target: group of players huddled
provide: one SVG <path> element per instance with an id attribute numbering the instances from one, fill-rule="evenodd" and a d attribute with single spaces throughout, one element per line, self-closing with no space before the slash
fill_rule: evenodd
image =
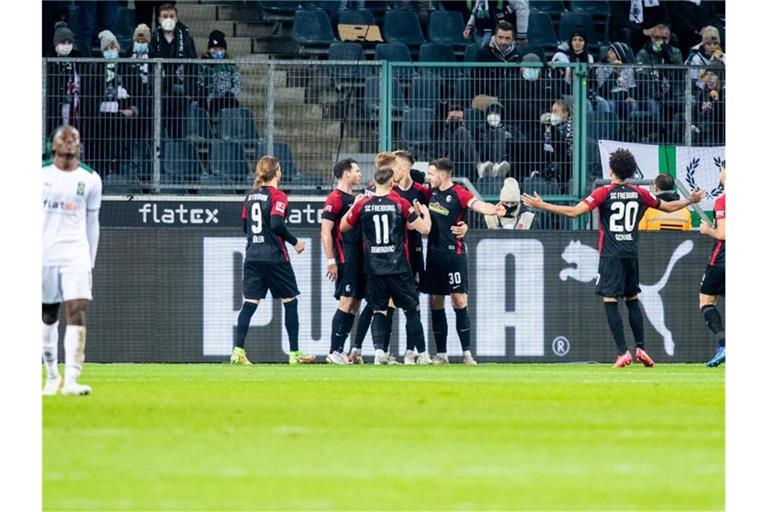
<path id="1" fill-rule="evenodd" d="M 430 187 L 414 182 L 410 173 L 415 160 L 408 151 L 378 153 L 375 162 L 374 185 L 358 195 L 352 191 L 361 184 L 362 174 L 358 163 L 349 158 L 336 163 L 333 170 L 338 185 L 326 198 L 322 215 L 321 239 L 327 262 L 326 276 L 335 282 L 335 298 L 340 302 L 333 318 L 327 364 L 363 364 L 362 343 L 370 327 L 375 352 L 374 365 L 401 364 L 388 352 L 395 308 L 403 309 L 406 321 L 406 347 L 404 365 L 448 365 L 445 297 L 450 294 L 465 365 L 477 364 L 472 355 L 467 301 L 468 279 L 466 250 L 463 239 L 468 227 L 463 221 L 469 208 L 483 215 L 505 216 L 506 208 L 501 202 L 494 205 L 478 199 L 471 192 L 452 181 L 452 162 L 444 157 L 429 162 L 427 177 Z M 595 293 L 602 297 L 609 327 L 618 351 L 615 368 L 631 365 L 634 357 L 627 347 L 618 306 L 619 299 L 624 298 L 636 347 L 634 359 L 648 367 L 656 365 L 645 349 L 642 311 L 639 304 L 638 222 L 649 207 L 671 212 L 701 201 L 705 193 L 697 189 L 684 199 L 669 202 L 656 198 L 644 189 L 627 183 L 638 167 L 632 153 L 621 148 L 610 156 L 611 184 L 598 188 L 574 207 L 546 203 L 538 194 L 522 196 L 524 205 L 575 218 L 598 208 L 600 221 L 599 238 L 600 261 Z M 230 360 L 232 364 L 250 364 L 243 346 L 252 315 L 268 290 L 283 302 L 290 347 L 289 364 L 315 363 L 315 356 L 301 353 L 298 346 L 297 284 L 285 243 L 291 244 L 299 254 L 305 245 L 289 232 L 285 224 L 288 197 L 278 189 L 281 173 L 279 160 L 265 155 L 256 166 L 254 189 L 246 198 L 242 216 L 247 237 L 243 292 L 245 300 L 238 318 L 237 338 Z M 725 360 L 725 335 L 715 304 L 717 296 L 725 293 L 724 260 L 724 195 L 717 201 L 715 228 L 703 223 L 701 232 L 717 240 L 701 286 L 700 305 L 708 326 L 718 337 L 719 347 L 709 366 L 717 366 Z M 437 355 L 430 357 L 419 310 L 419 292 L 428 294 Z M 367 306 L 359 314 L 357 332 L 347 354 L 344 347 L 364 298 Z M 426 265 L 422 251 L 422 235 L 428 235 Z"/>

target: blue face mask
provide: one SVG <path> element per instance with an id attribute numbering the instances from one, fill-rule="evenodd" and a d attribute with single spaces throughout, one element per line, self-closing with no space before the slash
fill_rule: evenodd
<path id="1" fill-rule="evenodd" d="M 134 43 L 133 48 L 134 52 L 138 54 L 143 54 L 148 53 L 148 43 Z"/>
<path id="2" fill-rule="evenodd" d="M 523 70 L 523 78 L 526 80 L 535 80 L 539 78 L 539 69 L 535 69 L 527 68 Z"/>
<path id="3" fill-rule="evenodd" d="M 108 49 L 110 50 L 105 50 L 103 53 L 103 57 L 106 59 L 117 59 L 119 55 L 119 51 L 116 49 Z"/>
<path id="4" fill-rule="evenodd" d="M 224 59 L 225 53 L 225 51 L 223 50 L 217 50 L 219 51 L 215 51 L 211 52 L 211 57 L 214 59 L 221 60 L 219 59 Z"/>

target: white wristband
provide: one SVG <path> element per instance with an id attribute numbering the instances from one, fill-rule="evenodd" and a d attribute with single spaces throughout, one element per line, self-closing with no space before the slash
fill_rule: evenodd
<path id="1" fill-rule="evenodd" d="M 336 262 L 335 258 L 331 258 L 327 259 L 327 264 L 330 265 L 335 265 L 336 263 Z"/>

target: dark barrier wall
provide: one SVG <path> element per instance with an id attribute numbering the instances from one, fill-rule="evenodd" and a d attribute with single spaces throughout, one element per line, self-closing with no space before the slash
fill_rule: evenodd
<path id="1" fill-rule="evenodd" d="M 241 298 L 242 261 L 245 239 L 238 228 L 208 225 L 195 228 L 103 228 L 94 282 L 94 301 L 89 311 L 87 360 L 95 362 L 225 362 L 231 350 Z M 599 298 L 593 294 L 598 261 L 595 232 L 541 232 L 475 231 L 468 234 L 470 287 L 469 304 L 473 349 L 480 362 L 543 362 L 612 361 L 616 354 Z M 641 301 L 645 314 L 646 343 L 649 351 L 658 362 L 704 362 L 715 346 L 698 310 L 698 288 L 711 246 L 710 241 L 694 231 L 690 233 L 643 233 L 641 237 Z M 306 252 L 299 256 L 289 247 L 300 289 L 300 345 L 305 352 L 326 353 L 335 304 L 332 283 L 324 277 L 325 259 L 321 253 L 319 229 L 296 228 L 296 234 L 307 242 Z M 288 343 L 283 327 L 281 303 L 267 298 L 254 316 L 246 345 L 250 358 L 263 362 L 286 362 Z M 404 323 L 398 314 L 393 332 L 393 353 L 402 354 L 405 340 Z M 448 306 L 450 354 L 460 354 L 452 310 Z M 427 297 L 422 295 L 422 319 L 434 354 Z M 633 340 L 628 324 L 624 322 L 628 341 Z M 370 336 L 364 346 L 372 354 Z"/>

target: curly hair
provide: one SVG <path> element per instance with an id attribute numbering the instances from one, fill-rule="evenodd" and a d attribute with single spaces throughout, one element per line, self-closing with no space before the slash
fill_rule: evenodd
<path id="1" fill-rule="evenodd" d="M 634 176 L 637 170 L 637 163 L 632 153 L 626 149 L 618 149 L 611 153 L 609 161 L 609 168 L 621 181 L 626 180 Z"/>

